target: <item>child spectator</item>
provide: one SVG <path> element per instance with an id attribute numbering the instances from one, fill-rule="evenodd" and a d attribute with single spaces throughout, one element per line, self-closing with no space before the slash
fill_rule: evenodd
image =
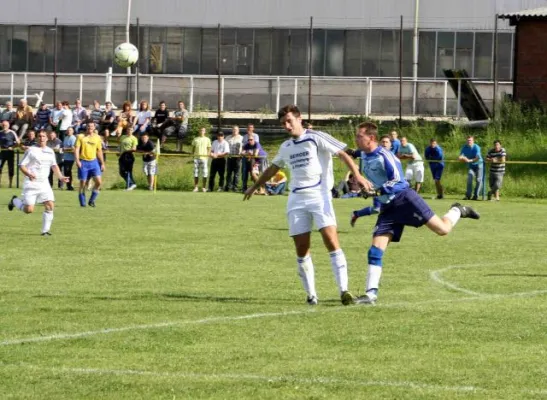
<path id="1" fill-rule="evenodd" d="M 133 154 L 136 150 L 138 143 L 138 139 L 133 134 L 133 129 L 127 126 L 125 135 L 121 136 L 119 143 L 119 173 L 126 183 L 126 190 L 129 191 L 133 190 L 137 187 L 133 177 L 133 167 L 135 159 Z"/>
<path id="2" fill-rule="evenodd" d="M 148 186 L 148 190 L 154 190 L 155 181 L 155 177 L 157 173 L 157 164 L 155 152 L 155 146 L 151 140 L 150 142 L 148 133 L 144 133 L 141 138 L 141 140 L 137 147 L 137 151 L 144 153 L 142 157 L 143 163 L 143 173 L 147 176 Z"/>
<path id="3" fill-rule="evenodd" d="M 270 182 L 265 185 L 267 195 L 279 195 L 283 193 L 286 187 L 287 178 L 285 173 L 280 170 L 274 176 L 270 181 Z"/>

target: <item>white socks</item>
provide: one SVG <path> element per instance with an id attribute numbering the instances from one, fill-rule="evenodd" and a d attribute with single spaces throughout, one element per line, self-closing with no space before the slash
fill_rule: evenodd
<path id="1" fill-rule="evenodd" d="M 50 232 L 49 231 L 50 229 L 52 224 L 53 218 L 53 211 L 47 211 L 47 210 L 43 212 L 42 225 L 42 233 Z"/>
<path id="2" fill-rule="evenodd" d="M 448 219 L 451 223 L 453 227 L 456 225 L 459 220 L 461 216 L 461 212 L 457 207 L 453 207 L 442 217 Z"/>
<path id="3" fill-rule="evenodd" d="M 298 271 L 302 284 L 309 297 L 317 297 L 315 286 L 314 268 L 312 260 L 310 255 L 303 257 L 297 257 Z"/>
<path id="4" fill-rule="evenodd" d="M 24 207 L 23 201 L 21 199 L 17 198 L 15 198 L 14 200 L 13 198 L 13 203 L 15 206 L 17 208 L 22 211 Z"/>
<path id="5" fill-rule="evenodd" d="M 366 292 L 371 291 L 369 290 L 376 289 L 376 291 L 379 287 L 379 284 L 382 272 L 382 268 L 381 266 L 369 264 L 368 268 L 366 284 Z"/>
<path id="6" fill-rule="evenodd" d="M 337 284 L 340 292 L 341 293 L 348 290 L 348 274 L 347 263 L 343 249 L 339 249 L 329 253 L 331 262 L 332 270 Z"/>

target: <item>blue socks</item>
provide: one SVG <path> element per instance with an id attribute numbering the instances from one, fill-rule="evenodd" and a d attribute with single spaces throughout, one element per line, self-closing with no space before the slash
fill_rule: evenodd
<path id="1" fill-rule="evenodd" d="M 99 194 L 99 191 L 93 190 L 89 200 L 91 203 L 95 202 L 95 201 Z"/>
<path id="2" fill-rule="evenodd" d="M 86 205 L 86 198 L 85 193 L 79 193 L 79 199 L 80 205 L 81 207 L 85 207 Z"/>

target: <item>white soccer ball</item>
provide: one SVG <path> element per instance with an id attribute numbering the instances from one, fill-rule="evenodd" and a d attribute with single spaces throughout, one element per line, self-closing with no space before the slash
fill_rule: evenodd
<path id="1" fill-rule="evenodd" d="M 114 60 L 119 67 L 125 68 L 133 66 L 138 60 L 139 55 L 138 50 L 133 44 L 127 42 L 121 44 L 117 46 L 114 52 Z"/>

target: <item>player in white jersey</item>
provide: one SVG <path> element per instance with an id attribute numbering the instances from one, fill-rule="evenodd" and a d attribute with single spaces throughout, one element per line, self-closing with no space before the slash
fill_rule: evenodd
<path id="1" fill-rule="evenodd" d="M 354 297 L 348 290 L 347 262 L 339 243 L 333 206 L 330 192 L 334 182 L 332 167 L 332 155 L 338 155 L 362 185 L 368 189 L 371 185 L 359 173 L 358 167 L 344 151 L 346 145 L 325 133 L 303 128 L 300 110 L 294 105 L 284 106 L 277 114 L 282 125 L 292 138 L 283 143 L 271 165 L 245 193 L 244 200 L 250 199 L 257 188 L 269 181 L 282 167 L 290 168 L 291 176 L 289 187 L 290 191 L 287 208 L 287 216 L 289 224 L 289 233 L 295 244 L 297 256 L 298 272 L 307 295 L 307 303 L 314 306 L 318 300 L 315 288 L 314 268 L 310 254 L 310 240 L 313 223 L 322 235 L 323 241 L 330 254 L 332 269 L 337 283 L 343 304 L 346 305 L 354 303 Z"/>
<path id="2" fill-rule="evenodd" d="M 68 182 L 69 179 L 63 176 L 56 162 L 55 154 L 53 150 L 46 146 L 47 138 L 46 132 L 42 130 L 38 134 L 37 139 L 38 143 L 36 147 L 31 147 L 25 152 L 24 156 L 19 165 L 20 170 L 26 176 L 23 186 L 22 200 L 14 195 L 7 206 L 10 211 L 16 208 L 28 214 L 34 212 L 34 207 L 36 203 L 42 203 L 45 207 L 42 220 L 42 236 L 51 236 L 50 230 L 53 219 L 54 201 L 54 197 L 52 189 L 49 183 L 48 178 L 51 168 L 55 172 L 59 179 L 64 182 Z"/>

